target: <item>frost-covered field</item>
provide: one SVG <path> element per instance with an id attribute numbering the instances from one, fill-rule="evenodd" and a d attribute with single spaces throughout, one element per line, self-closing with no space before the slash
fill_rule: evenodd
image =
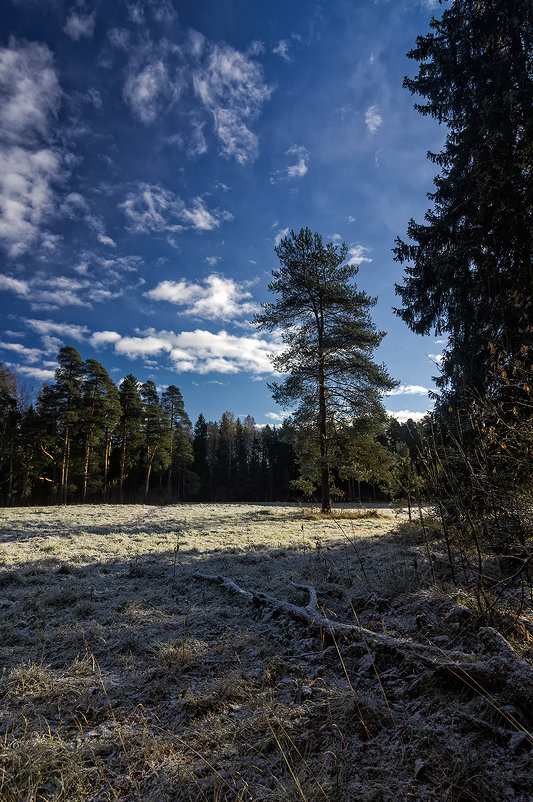
<path id="1" fill-rule="evenodd" d="M 356 642 L 321 635 L 268 604 L 254 603 L 194 573 L 228 577 L 241 586 L 305 607 L 309 597 L 290 580 L 317 588 L 320 607 L 330 620 L 350 622 L 397 638 L 447 645 L 463 636 L 458 626 L 469 601 L 434 587 L 425 562 L 426 545 L 418 528 L 392 518 L 372 517 L 322 519 L 316 512 L 282 505 L 194 504 L 163 507 L 115 505 L 0 510 L 0 655 L 2 670 L 0 690 L 0 800 L 271 800 L 531 800 L 532 765 L 524 711 L 515 708 L 508 738 L 500 701 L 482 691 L 436 683 L 434 676 L 367 640 Z"/>

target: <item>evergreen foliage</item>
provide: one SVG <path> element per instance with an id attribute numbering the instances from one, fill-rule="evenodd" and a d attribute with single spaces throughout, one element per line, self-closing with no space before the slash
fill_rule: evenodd
<path id="1" fill-rule="evenodd" d="M 274 399 L 285 407 L 297 406 L 294 416 L 296 424 L 311 423 L 311 431 L 318 446 L 322 504 L 323 513 L 331 510 L 330 486 L 333 455 L 330 445 L 331 435 L 338 423 L 363 415 L 382 414 L 381 393 L 396 386 L 385 368 L 372 361 L 373 351 L 380 343 L 385 333 L 377 331 L 370 317 L 370 310 L 377 301 L 358 289 L 353 281 L 359 268 L 346 262 L 348 248 L 344 243 L 339 247 L 331 243 L 324 245 L 322 237 L 306 228 L 283 239 L 275 251 L 281 263 L 280 270 L 274 270 L 269 290 L 279 296 L 275 302 L 263 304 L 263 313 L 256 316 L 255 321 L 258 328 L 270 330 L 280 328 L 286 348 L 272 360 L 276 370 L 289 375 L 283 382 L 270 384 Z"/>
<path id="2" fill-rule="evenodd" d="M 207 421 L 201 413 L 192 429 L 179 388 L 172 384 L 160 394 L 152 380 L 141 383 L 131 374 L 125 377 L 118 388 L 98 360 L 83 361 L 76 349 L 69 346 L 61 350 L 54 380 L 40 388 L 35 409 L 26 403 L 16 375 L 0 366 L 0 504 L 96 502 L 174 502 L 183 500 L 252 502 L 293 501 L 315 497 L 319 446 L 314 430 L 315 422 L 284 422 L 281 427 L 258 426 L 250 415 L 241 420 L 226 410 L 219 421 Z M 382 418 L 358 416 L 350 422 L 344 420 L 329 432 L 335 464 L 331 479 L 340 496 L 357 500 L 353 490 L 353 476 L 357 476 L 363 495 L 375 498 L 375 483 L 387 488 L 391 477 L 379 474 L 378 466 L 390 464 L 392 457 L 382 454 L 383 426 Z"/>
<path id="3" fill-rule="evenodd" d="M 533 344 L 533 328 L 528 317 L 533 304 L 533 6 L 531 0 L 455 0 L 439 19 L 432 19 L 430 33 L 417 38 L 416 47 L 407 55 L 419 63 L 418 75 L 404 80 L 404 86 L 426 100 L 414 108 L 446 125 L 448 131 L 443 151 L 427 155 L 441 169 L 429 198 L 433 203 L 423 223 L 409 222 L 407 242 L 397 239 L 396 260 L 406 265 L 404 282 L 396 288 L 403 305 L 397 312 L 415 332 L 449 335 L 437 383 L 444 392 L 442 406 L 466 397 L 483 397 L 492 383 L 494 365 L 489 348 L 495 344 L 506 356 L 500 370 L 505 370 Z"/>

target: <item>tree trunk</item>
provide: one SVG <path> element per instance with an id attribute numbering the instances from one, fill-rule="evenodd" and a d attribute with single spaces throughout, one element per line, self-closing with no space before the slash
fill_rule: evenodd
<path id="1" fill-rule="evenodd" d="M 123 439 L 121 456 L 120 473 L 119 495 L 120 499 L 120 503 L 123 503 L 123 491 L 125 468 L 126 455 L 127 439 L 126 428 L 124 424 L 123 433 Z"/>
<path id="2" fill-rule="evenodd" d="M 318 423 L 320 443 L 321 471 L 321 487 L 322 513 L 331 514 L 331 507 L 329 479 L 330 478 L 327 435 L 326 412 L 325 383 L 325 357 L 323 351 L 320 356 L 319 369 L 319 414 Z"/>
<path id="3" fill-rule="evenodd" d="M 158 447 L 153 448 L 149 447 L 147 449 L 147 469 L 145 485 L 145 503 L 148 497 L 149 486 L 152 464 Z"/>
<path id="4" fill-rule="evenodd" d="M 65 434 L 64 439 L 62 460 L 61 473 L 61 486 L 60 497 L 66 502 L 67 463 L 67 455 L 69 439 L 69 432 L 68 425 L 65 429 Z"/>
<path id="5" fill-rule="evenodd" d="M 87 492 L 88 475 L 90 456 L 91 449 L 92 431 L 88 431 L 85 447 L 84 464 L 84 472 L 83 485 L 82 500 L 85 504 Z"/>
<path id="6" fill-rule="evenodd" d="M 111 441 L 109 427 L 106 427 L 105 437 L 104 458 L 104 469 L 103 492 L 103 496 L 104 500 L 106 499 L 107 489 L 108 466 L 109 464 L 110 449 Z"/>
<path id="7" fill-rule="evenodd" d="M 148 464 L 147 469 L 145 485 L 145 503 L 147 499 L 148 498 L 149 486 L 151 471 L 152 466 L 152 462 L 151 460 Z"/>

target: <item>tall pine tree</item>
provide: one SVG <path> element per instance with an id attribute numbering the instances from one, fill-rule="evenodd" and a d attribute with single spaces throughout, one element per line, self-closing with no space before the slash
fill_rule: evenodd
<path id="1" fill-rule="evenodd" d="M 385 335 L 376 329 L 370 317 L 370 310 L 377 301 L 356 288 L 354 280 L 359 268 L 346 262 L 348 248 L 344 243 L 339 247 L 332 243 L 324 244 L 320 235 L 306 228 L 283 239 L 275 251 L 281 263 L 280 270 L 274 270 L 269 289 L 278 296 L 276 302 L 263 304 L 263 313 L 256 316 L 255 323 L 262 329 L 281 329 L 285 350 L 273 359 L 274 368 L 289 375 L 283 382 L 270 385 L 275 400 L 287 407 L 297 406 L 296 419 L 311 421 L 320 455 L 322 512 L 330 512 L 331 456 L 329 446 L 329 436 L 337 421 L 382 410 L 381 393 L 396 386 L 385 368 L 372 361 L 373 352 Z"/>

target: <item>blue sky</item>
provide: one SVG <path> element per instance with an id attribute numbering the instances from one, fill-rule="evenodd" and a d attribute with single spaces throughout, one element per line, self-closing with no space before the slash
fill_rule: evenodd
<path id="1" fill-rule="evenodd" d="M 307 226 L 329 240 L 348 243 L 351 260 L 360 266 L 357 285 L 379 299 L 372 318 L 387 335 L 375 356 L 401 384 L 385 401 L 385 407 L 401 419 L 426 412 L 443 342 L 414 335 L 392 312 L 402 271 L 391 253 L 396 235 L 404 236 L 409 218 L 423 218 L 435 168 L 426 159 L 427 150 L 440 150 L 446 131 L 413 110 L 413 98 L 402 87 L 403 76 L 417 69 L 404 55 L 442 7 L 432 0 L 133 0 L 102 2 L 59 0 L 4 0 L 0 50 L 0 300 L 1 308 L 0 359 L 34 388 L 53 376 L 56 354 L 62 345 L 74 345 L 84 357 L 98 358 L 117 382 L 129 372 L 160 387 L 179 385 L 191 418 L 219 419 L 226 408 L 241 416 L 252 414 L 258 424 L 277 423 L 284 413 L 271 399 L 266 383 L 273 378 L 268 355 L 281 347 L 278 338 L 256 331 L 248 322 L 260 303 L 269 299 L 267 286 L 277 262 L 273 247 L 286 232 Z"/>

